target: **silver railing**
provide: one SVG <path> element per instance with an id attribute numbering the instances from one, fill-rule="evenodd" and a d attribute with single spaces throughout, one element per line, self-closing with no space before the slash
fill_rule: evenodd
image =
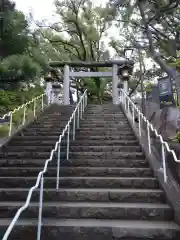
<path id="1" fill-rule="evenodd" d="M 0 119 L 6 121 L 7 118 L 8 120 L 8 136 L 11 136 L 15 129 L 16 131 L 19 127 L 24 125 L 27 119 L 30 119 L 36 117 L 37 112 L 44 109 L 44 98 L 45 94 L 42 94 L 38 96 L 33 98 L 32 99 L 32 100 L 25 103 L 6 114 L 2 117 Z M 18 116 L 18 120 L 17 118 Z"/>
<path id="2" fill-rule="evenodd" d="M 135 116 L 139 117 L 138 118 L 138 130 L 140 138 L 142 135 L 142 123 L 144 128 L 144 125 L 147 131 L 147 134 L 148 150 L 150 156 L 152 153 L 152 146 L 151 133 L 153 132 L 155 135 L 157 139 L 159 139 L 161 146 L 161 147 L 162 167 L 164 180 L 165 184 L 167 181 L 167 177 L 166 160 L 167 152 L 172 154 L 173 157 L 175 162 L 180 162 L 180 160 L 178 160 L 174 150 L 170 149 L 170 148 L 167 142 L 163 140 L 163 137 L 157 131 L 153 126 L 142 113 L 139 109 L 122 89 L 120 91 L 120 101 L 123 107 L 129 116 L 132 117 L 133 124 L 135 125 Z"/>
<path id="3" fill-rule="evenodd" d="M 60 134 L 59 139 L 56 143 L 54 148 L 51 152 L 50 154 L 50 158 L 46 160 L 44 167 L 44 168 L 38 175 L 36 182 L 36 184 L 31 188 L 30 189 L 25 203 L 17 212 L 9 226 L 2 239 L 3 240 L 7 240 L 17 221 L 22 213 L 29 207 L 32 195 L 34 191 L 40 187 L 39 202 L 38 224 L 37 233 L 37 240 L 41 240 L 42 215 L 43 202 L 44 180 L 44 175 L 47 171 L 48 164 L 53 160 L 53 155 L 54 157 L 55 152 L 58 152 L 57 159 L 57 170 L 56 189 L 60 188 L 59 187 L 60 162 L 60 154 L 61 142 L 66 133 L 67 133 L 66 158 L 68 161 L 69 157 L 69 148 L 71 124 L 73 125 L 72 128 L 72 138 L 74 141 L 76 134 L 76 129 L 79 128 L 80 119 L 82 119 L 85 107 L 87 106 L 87 90 L 86 90 L 83 95 L 82 95 L 73 112 L 61 135 Z"/>

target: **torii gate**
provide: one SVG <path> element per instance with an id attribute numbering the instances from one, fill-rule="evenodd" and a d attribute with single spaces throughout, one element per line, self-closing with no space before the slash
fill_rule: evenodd
<path id="1" fill-rule="evenodd" d="M 119 102 L 119 98 L 118 89 L 117 87 L 120 80 L 117 74 L 118 72 L 118 68 L 121 68 L 126 65 L 132 68 L 134 64 L 135 63 L 131 60 L 111 60 L 113 61 L 93 62 L 85 62 L 81 61 L 77 62 L 68 62 L 54 61 L 49 63 L 50 67 L 55 68 L 63 67 L 64 69 L 64 81 L 63 85 L 64 99 L 64 105 L 69 105 L 69 93 L 70 77 L 112 77 L 112 94 L 113 104 L 118 104 Z M 101 67 L 111 67 L 113 71 L 107 72 L 74 72 L 69 69 L 72 67 L 82 67 L 86 68 Z"/>

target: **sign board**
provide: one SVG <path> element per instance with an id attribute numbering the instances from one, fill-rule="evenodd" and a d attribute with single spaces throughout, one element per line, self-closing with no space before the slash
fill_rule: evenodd
<path id="1" fill-rule="evenodd" d="M 159 104 L 159 90 L 158 86 L 152 86 L 152 91 L 151 92 L 147 92 L 146 95 L 146 99 L 148 100 L 156 103 Z"/>
<path id="2" fill-rule="evenodd" d="M 175 102 L 173 94 L 172 83 L 169 77 L 165 77 L 158 79 L 159 96 L 160 106 L 160 108 L 168 107 L 173 106 L 175 106 Z"/>
<path id="3" fill-rule="evenodd" d="M 178 101 L 180 104 L 180 75 L 178 72 L 175 78 L 175 82 L 177 93 Z"/>
<path id="4" fill-rule="evenodd" d="M 10 122 L 10 117 L 2 118 L 0 116 L 0 125 L 5 124 Z"/>

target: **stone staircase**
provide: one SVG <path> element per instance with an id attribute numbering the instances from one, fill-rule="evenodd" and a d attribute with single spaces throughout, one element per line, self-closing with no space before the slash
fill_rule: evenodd
<path id="1" fill-rule="evenodd" d="M 65 143 L 63 141 L 61 166 L 59 184 L 59 190 L 55 190 L 56 182 L 56 160 L 49 167 L 45 179 L 43 214 L 43 222 L 41 240 L 113 240 L 180 240 L 180 227 L 174 221 L 173 211 L 167 203 L 165 194 L 160 188 L 136 139 L 123 113 L 117 106 L 109 105 L 97 106 L 89 104 L 76 136 L 76 140 L 71 143 L 70 152 L 70 161 L 65 161 Z M 56 140 L 60 130 L 59 125 L 61 117 L 52 110 L 47 113 L 30 127 L 23 131 L 24 137 L 16 136 L 4 150 L 0 163 L 0 237 L 2 237 L 17 209 L 23 205 L 29 189 L 35 182 L 37 176 L 49 154 Z M 37 231 L 37 221 L 39 201 L 39 191 L 37 190 L 33 195 L 30 207 L 23 213 L 9 239 L 16 240 L 35 240 Z M 66 116 L 62 115 L 64 121 Z"/>

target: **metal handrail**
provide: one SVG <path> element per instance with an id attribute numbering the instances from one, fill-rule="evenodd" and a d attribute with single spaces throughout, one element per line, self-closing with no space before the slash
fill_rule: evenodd
<path id="1" fill-rule="evenodd" d="M 31 104 L 31 103 L 35 104 L 33 106 L 33 113 L 35 118 L 36 114 L 36 106 L 37 100 L 41 99 L 41 108 L 43 111 L 44 107 L 44 95 L 46 94 L 42 94 L 36 97 L 32 98 L 33 99 L 29 101 L 16 108 L 12 111 L 11 111 L 3 116 L 3 117 L 0 118 L 2 119 L 6 119 L 4 118 L 8 117 L 10 118 L 9 123 L 9 131 L 8 135 L 11 136 L 12 132 L 13 118 L 13 114 L 21 109 L 25 110 L 23 112 L 23 118 L 22 125 L 24 125 L 26 120 L 26 114 L 27 106 Z"/>
<path id="2" fill-rule="evenodd" d="M 54 149 L 51 151 L 50 158 L 46 160 L 44 167 L 44 169 L 40 172 L 39 173 L 37 178 L 36 183 L 33 187 L 30 188 L 25 204 L 16 212 L 16 214 L 11 222 L 2 239 L 3 240 L 7 240 L 10 234 L 21 214 L 28 208 L 33 192 L 38 188 L 40 183 L 39 209 L 38 220 L 37 240 L 40 240 L 41 236 L 42 218 L 42 208 L 43 200 L 44 180 L 44 174 L 46 173 L 47 169 L 48 163 L 52 161 L 54 153 L 58 150 L 57 168 L 57 172 L 56 189 L 60 188 L 59 187 L 59 181 L 60 161 L 60 147 L 62 138 L 64 137 L 66 132 L 67 132 L 67 148 L 66 150 L 67 154 L 66 158 L 69 159 L 69 141 L 70 125 L 73 119 L 73 140 L 75 139 L 76 119 L 76 113 L 77 115 L 77 127 L 79 127 L 79 122 L 82 117 L 85 108 L 87 104 L 87 91 L 86 89 L 84 93 L 81 97 L 72 114 L 62 133 L 59 137 L 59 139 L 56 143 Z"/>
<path id="3" fill-rule="evenodd" d="M 135 110 L 138 115 L 138 124 L 139 136 L 143 135 L 142 134 L 141 124 L 141 120 L 143 120 L 146 125 L 147 129 L 147 133 L 148 147 L 149 155 L 151 155 L 152 151 L 151 147 L 151 143 L 150 130 L 155 133 L 156 137 L 160 139 L 161 146 L 162 164 L 163 162 L 162 170 L 163 168 L 164 181 L 166 184 L 167 180 L 166 161 L 166 150 L 169 154 L 170 153 L 173 155 L 174 161 L 179 163 L 180 161 L 179 159 L 177 159 L 176 153 L 171 149 L 166 141 L 164 141 L 162 135 L 160 135 L 150 122 L 147 119 L 134 103 L 132 101 L 125 92 L 124 90 L 120 89 L 120 95 L 121 93 L 120 100 L 123 106 L 124 103 L 124 108 L 128 113 L 129 115 L 130 111 L 130 104 L 132 108 L 132 116 L 133 124 L 135 124 Z"/>

